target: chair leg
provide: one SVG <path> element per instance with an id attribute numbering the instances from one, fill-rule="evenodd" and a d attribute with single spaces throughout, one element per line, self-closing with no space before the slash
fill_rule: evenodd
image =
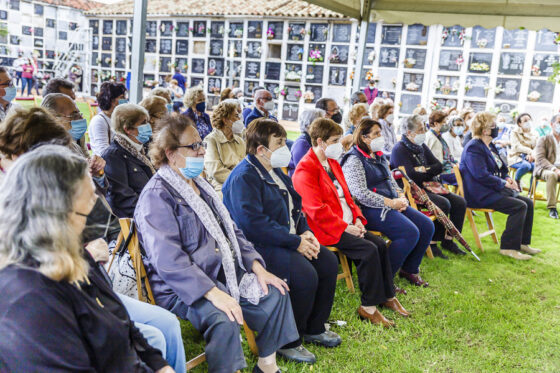
<path id="1" fill-rule="evenodd" d="M 243 326 L 249 347 L 252 353 L 256 356 L 258 356 L 258 348 L 256 344 L 255 335 L 255 333 L 250 329 L 246 323 L 244 321 Z"/>
<path id="2" fill-rule="evenodd" d="M 341 252 L 338 252 L 342 269 L 342 277 L 345 279 L 347 287 L 351 293 L 355 293 L 355 290 L 351 273 L 347 257 Z"/>
<path id="3" fill-rule="evenodd" d="M 491 236 L 493 240 L 497 245 L 498 241 L 498 238 L 495 230 L 492 213 L 486 212 L 485 214 L 488 227 L 491 233 Z"/>
<path id="4" fill-rule="evenodd" d="M 187 370 L 190 370 L 197 366 L 206 361 L 205 353 L 202 353 L 194 358 L 188 361 L 187 360 L 186 366 Z"/>
<path id="5" fill-rule="evenodd" d="M 471 226 L 472 231 L 477 245 L 480 249 L 482 251 L 484 251 L 482 245 L 477 229 L 472 212 L 471 208 L 467 208 L 466 212 L 467 218 Z"/>
<path id="6" fill-rule="evenodd" d="M 537 178 L 534 177 L 533 180 L 530 193 L 531 193 L 532 203 L 533 201 L 533 206 L 535 206 L 536 198 L 536 192 L 537 182 Z"/>
<path id="7" fill-rule="evenodd" d="M 433 253 L 431 248 L 430 245 L 429 245 L 426 251 L 426 254 L 429 259 L 434 259 Z"/>

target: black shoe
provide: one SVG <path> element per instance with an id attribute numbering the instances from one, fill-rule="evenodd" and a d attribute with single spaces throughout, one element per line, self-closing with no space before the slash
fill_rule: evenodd
<path id="1" fill-rule="evenodd" d="M 443 240 L 442 243 L 442 248 L 454 254 L 459 255 L 466 255 L 466 253 L 462 250 L 451 240 Z"/>
<path id="2" fill-rule="evenodd" d="M 436 244 L 430 244 L 431 249 L 434 257 L 438 257 L 447 260 L 448 258 L 447 256 L 443 254 L 443 253 Z"/>
<path id="3" fill-rule="evenodd" d="M 255 373 L 265 373 L 257 366 L 259 365 L 255 365 L 252 372 Z M 281 373 L 281 371 L 279 368 L 276 373 Z"/>
<path id="4" fill-rule="evenodd" d="M 550 208 L 549 211 L 549 217 L 551 217 L 553 219 L 559 219 L 559 217 L 558 212 L 556 208 Z"/>
<path id="5" fill-rule="evenodd" d="M 312 343 L 326 347 L 336 347 L 340 345 L 342 341 L 339 335 L 329 330 L 327 330 L 320 334 L 315 335 L 311 335 L 303 334 L 303 340 L 307 343 Z"/>
<path id="6" fill-rule="evenodd" d="M 314 354 L 309 351 L 301 345 L 294 348 L 283 349 L 279 349 L 276 354 L 287 360 L 293 361 L 295 362 L 312 364 L 316 363 L 316 358 Z"/>

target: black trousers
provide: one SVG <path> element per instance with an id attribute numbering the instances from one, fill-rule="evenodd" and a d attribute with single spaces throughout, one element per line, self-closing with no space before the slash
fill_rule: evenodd
<path id="1" fill-rule="evenodd" d="M 520 244 L 529 245 L 531 240 L 534 210 L 532 200 L 523 196 L 509 197 L 504 196 L 503 198 L 494 203 L 486 207 L 508 215 L 505 229 L 501 237 L 500 250 L 520 250 Z"/>
<path id="2" fill-rule="evenodd" d="M 306 334 L 314 335 L 323 333 L 325 329 L 324 324 L 328 321 L 331 311 L 334 299 L 338 270 L 337 256 L 322 245 L 318 257 L 310 261 L 297 251 L 289 251 L 290 259 L 289 277 L 288 285 L 290 289 L 290 297 L 295 320 L 300 338 L 282 348 L 289 348 L 298 347 L 301 343 L 301 335 Z M 268 268 L 273 274 L 274 268 Z"/>
<path id="3" fill-rule="evenodd" d="M 363 306 L 375 306 L 383 303 L 394 296 L 393 277 L 389 255 L 387 247 L 383 239 L 368 232 L 363 238 L 358 237 L 344 232 L 337 244 L 333 245 L 356 264 L 359 286 L 361 293 L 361 302 Z"/>
<path id="4" fill-rule="evenodd" d="M 466 203 L 465 199 L 453 193 L 451 193 L 444 195 L 440 195 L 429 192 L 427 192 L 429 197 L 450 219 L 458 230 L 461 233 L 465 217 L 466 209 Z M 435 228 L 435 232 L 433 237 L 433 241 L 442 241 L 445 237 L 445 227 L 436 220 L 434 222 Z"/>

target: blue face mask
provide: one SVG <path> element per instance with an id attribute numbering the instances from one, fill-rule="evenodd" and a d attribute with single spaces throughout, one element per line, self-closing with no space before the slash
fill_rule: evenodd
<path id="1" fill-rule="evenodd" d="M 173 104 L 166 104 L 167 109 L 168 113 L 172 113 L 173 111 Z"/>
<path id="2" fill-rule="evenodd" d="M 78 120 L 72 120 L 71 123 L 71 128 L 69 132 L 73 139 L 77 141 L 78 140 L 82 138 L 82 137 L 85 133 L 87 129 L 87 123 L 86 119 L 82 119 Z"/>
<path id="3" fill-rule="evenodd" d="M 179 168 L 184 177 L 188 179 L 192 179 L 200 175 L 204 168 L 204 157 L 186 157 L 186 164 L 184 168 Z"/>
<path id="4" fill-rule="evenodd" d="M 206 102 L 202 102 L 197 104 L 196 105 L 196 110 L 201 113 L 204 113 L 206 108 Z"/>
<path id="5" fill-rule="evenodd" d="M 460 126 L 454 126 L 453 129 L 453 133 L 454 131 L 455 135 L 460 136 L 464 133 L 464 127 Z"/>
<path id="6" fill-rule="evenodd" d="M 151 124 L 145 124 L 138 127 L 138 134 L 136 137 L 137 140 L 144 144 L 148 142 L 150 139 L 152 135 L 152 129 L 150 125 Z"/>
<path id="7" fill-rule="evenodd" d="M 5 90 L 5 94 L 2 98 L 6 101 L 11 102 L 16 97 L 17 93 L 17 88 L 15 87 L 8 87 L 3 90 Z"/>
<path id="8" fill-rule="evenodd" d="M 127 104 L 129 102 L 128 99 L 119 99 L 118 103 L 119 105 L 123 104 Z"/>

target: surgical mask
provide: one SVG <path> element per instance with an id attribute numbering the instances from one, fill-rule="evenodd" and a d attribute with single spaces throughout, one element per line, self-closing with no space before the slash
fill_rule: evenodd
<path id="1" fill-rule="evenodd" d="M 394 119 L 394 115 L 393 114 L 389 114 L 386 118 L 386 121 L 391 124 L 392 124 Z"/>
<path id="2" fill-rule="evenodd" d="M 143 144 L 147 143 L 150 139 L 152 135 L 152 129 L 150 124 L 145 124 L 138 127 L 138 134 L 135 138 Z"/>
<path id="3" fill-rule="evenodd" d="M 338 124 L 340 124 L 341 123 L 343 118 L 342 119 L 342 114 L 339 112 L 335 114 L 331 117 L 332 120 Z"/>
<path id="4" fill-rule="evenodd" d="M 335 144 L 328 145 L 324 152 L 325 152 L 326 157 L 329 158 L 337 160 L 339 159 L 343 152 L 343 147 L 341 142 L 339 142 Z"/>
<path id="5" fill-rule="evenodd" d="M 533 122 L 529 121 L 522 124 L 522 125 L 524 129 L 528 129 L 532 128 L 532 123 Z"/>
<path id="6" fill-rule="evenodd" d="M 119 105 L 124 104 L 126 104 L 130 101 L 127 99 L 119 99 L 118 103 Z"/>
<path id="7" fill-rule="evenodd" d="M 72 120 L 71 123 L 71 128 L 69 132 L 73 139 L 77 141 L 78 140 L 82 138 L 82 137 L 85 133 L 87 129 L 87 123 L 86 119 L 82 119 L 78 120 Z"/>
<path id="8" fill-rule="evenodd" d="M 554 123 L 554 131 L 556 134 L 560 134 L 560 123 L 556 123 L 555 125 Z"/>
<path id="9" fill-rule="evenodd" d="M 285 145 L 280 148 L 279 148 L 272 152 L 270 159 L 270 163 L 271 167 L 276 168 L 288 167 L 291 158 L 291 154 L 289 148 Z M 269 151 L 271 150 L 267 148 Z"/>
<path id="10" fill-rule="evenodd" d="M 440 133 L 444 133 L 449 131 L 450 129 L 450 125 L 446 123 L 442 125 L 440 129 Z"/>
<path id="11" fill-rule="evenodd" d="M 471 128 L 473 119 L 471 119 L 466 122 L 466 123 L 469 128 Z"/>
<path id="12" fill-rule="evenodd" d="M 425 141 L 426 134 L 424 133 L 420 134 L 416 134 L 414 138 L 414 143 L 417 145 L 422 145 Z"/>
<path id="13" fill-rule="evenodd" d="M 496 138 L 497 137 L 499 133 L 499 128 L 497 127 L 495 127 L 491 129 L 491 131 L 490 135 L 492 138 Z"/>
<path id="14" fill-rule="evenodd" d="M 244 127 L 245 129 L 244 124 L 242 120 L 238 120 L 234 122 L 232 126 L 232 130 L 234 134 L 242 134 Z"/>
<path id="15" fill-rule="evenodd" d="M 464 132 L 465 128 L 461 126 L 455 126 L 457 127 L 453 127 L 453 132 L 456 134 L 454 135 L 461 136 Z"/>
<path id="16" fill-rule="evenodd" d="M 99 238 L 103 238 L 110 242 L 108 234 L 114 231 L 118 232 L 120 229 L 117 219 L 113 228 L 111 228 L 113 215 L 101 198 L 98 198 L 93 208 L 87 217 L 85 228 L 82 232 L 82 242 L 87 243 L 93 241 Z"/>
<path id="17" fill-rule="evenodd" d="M 497 125 L 498 128 L 501 129 L 505 128 L 506 127 L 506 123 L 504 122 L 498 122 Z"/>
<path id="18" fill-rule="evenodd" d="M 179 168 L 180 171 L 185 178 L 190 179 L 195 178 L 201 174 L 204 169 L 204 157 L 186 157 L 186 163 L 184 168 Z"/>
<path id="19" fill-rule="evenodd" d="M 5 90 L 5 94 L 2 98 L 6 101 L 10 102 L 15 99 L 15 98 L 17 94 L 17 88 L 15 87 L 8 87 L 3 90 Z"/>
<path id="20" fill-rule="evenodd" d="M 201 112 L 199 113 L 204 113 L 206 108 L 206 102 L 201 102 L 197 104 L 196 105 L 196 111 Z"/>
<path id="21" fill-rule="evenodd" d="M 274 110 L 275 109 L 275 105 L 273 101 L 266 101 L 263 106 L 266 111 L 270 112 Z"/>
<path id="22" fill-rule="evenodd" d="M 166 104 L 166 106 L 168 113 L 172 113 L 173 111 L 173 104 Z"/>
<path id="23" fill-rule="evenodd" d="M 385 141 L 383 137 L 381 136 L 374 139 L 370 142 L 370 147 L 372 151 L 372 152 L 377 153 L 375 152 L 383 151 L 383 149 L 385 145 Z"/>

